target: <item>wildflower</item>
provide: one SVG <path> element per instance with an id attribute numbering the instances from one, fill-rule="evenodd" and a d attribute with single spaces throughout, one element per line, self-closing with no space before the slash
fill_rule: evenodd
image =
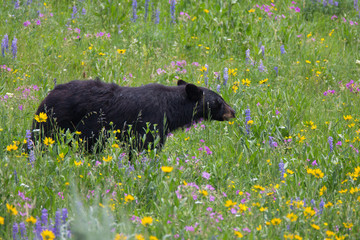
<path id="1" fill-rule="evenodd" d="M 29 223 L 35 224 L 37 220 L 37 219 L 32 216 L 28 217 L 25 221 Z"/>
<path id="2" fill-rule="evenodd" d="M 263 59 L 265 56 L 265 48 L 262 44 L 260 48 L 262 53 Z"/>
<path id="3" fill-rule="evenodd" d="M 161 167 L 161 170 L 166 173 L 170 173 L 173 169 L 173 167 L 165 166 Z"/>
<path id="4" fill-rule="evenodd" d="M 0 225 L 4 225 L 4 218 L 2 217 L 0 217 Z"/>
<path id="5" fill-rule="evenodd" d="M 17 40 L 14 36 L 11 46 L 12 48 L 13 58 L 16 58 L 17 52 Z"/>
<path id="6" fill-rule="evenodd" d="M 319 169 L 312 169 L 308 168 L 307 171 L 307 173 L 312 175 L 316 177 L 317 178 L 322 178 L 324 177 L 324 173 Z"/>
<path id="7" fill-rule="evenodd" d="M 234 233 L 237 238 L 242 238 L 243 236 L 243 234 L 241 232 L 237 231 L 234 232 Z"/>
<path id="8" fill-rule="evenodd" d="M 155 22 L 153 23 L 158 24 L 159 24 L 160 18 L 160 10 L 158 9 L 156 9 L 155 14 Z"/>
<path id="9" fill-rule="evenodd" d="M 206 13 L 209 13 L 209 10 L 207 9 L 202 10 Z"/>
<path id="10" fill-rule="evenodd" d="M 27 20 L 28 21 L 26 21 L 22 24 L 26 27 L 30 25 L 31 23 L 31 22 Z"/>
<path id="11" fill-rule="evenodd" d="M 125 54 L 126 50 L 127 49 L 117 49 L 117 52 L 120 54 Z"/>
<path id="12" fill-rule="evenodd" d="M 121 234 L 116 234 L 114 240 L 126 240 L 127 238 L 125 235 Z"/>
<path id="13" fill-rule="evenodd" d="M 137 5 L 137 0 L 133 0 L 132 5 L 132 10 L 133 14 L 131 20 L 132 22 L 136 22 L 136 20 L 138 17 L 136 13 L 137 9 L 136 11 Z"/>
<path id="14" fill-rule="evenodd" d="M 107 158 L 103 157 L 102 160 L 105 162 L 109 162 L 113 159 L 111 155 L 110 157 L 108 154 Z"/>
<path id="15" fill-rule="evenodd" d="M 250 56 L 250 49 L 247 49 L 246 52 L 246 58 L 245 59 L 247 64 L 249 64 Z"/>
<path id="16" fill-rule="evenodd" d="M 86 15 L 86 9 L 84 8 L 82 8 L 82 14 L 85 15 Z"/>
<path id="17" fill-rule="evenodd" d="M 152 217 L 145 217 L 141 219 L 141 224 L 145 226 L 145 227 L 151 224 L 152 224 L 153 220 Z"/>
<path id="18" fill-rule="evenodd" d="M 40 112 L 39 115 L 35 115 L 34 119 L 38 122 L 46 122 L 47 118 L 48 118 L 46 114 L 47 113 Z"/>
<path id="19" fill-rule="evenodd" d="M 13 205 L 6 204 L 7 210 L 10 214 L 15 216 L 19 213 L 18 212 L 16 209 Z"/>
<path id="20" fill-rule="evenodd" d="M 216 89 L 219 94 L 220 92 L 220 90 L 221 86 L 219 85 L 218 84 Z"/>
<path id="21" fill-rule="evenodd" d="M 325 203 L 322 198 L 321 201 L 319 204 L 319 213 L 322 214 L 325 204 Z"/>
<path id="22" fill-rule="evenodd" d="M 238 203 L 231 201 L 233 200 L 227 200 L 225 204 L 225 207 L 229 207 L 230 208 L 236 205 Z"/>
<path id="23" fill-rule="evenodd" d="M 13 225 L 13 239 L 17 240 L 16 239 L 18 238 L 16 237 L 19 230 L 19 227 L 17 223 L 15 222 Z"/>
<path id="24" fill-rule="evenodd" d="M 274 67 L 275 73 L 276 71 L 276 76 L 278 76 L 278 67 Z"/>
<path id="25" fill-rule="evenodd" d="M 51 230 L 43 230 L 41 233 L 41 235 L 43 239 L 44 240 L 51 240 L 55 239 L 55 235 L 54 234 Z"/>
<path id="26" fill-rule="evenodd" d="M 150 235 L 149 240 L 157 240 L 159 239 L 155 236 L 151 236 Z"/>
<path id="27" fill-rule="evenodd" d="M 286 52 L 283 44 L 282 46 L 281 44 L 280 48 L 281 54 L 285 54 Z"/>
<path id="28" fill-rule="evenodd" d="M 353 224 L 351 223 L 347 223 L 343 222 L 344 227 L 348 229 L 352 228 L 353 226 Z"/>
<path id="29" fill-rule="evenodd" d="M 7 151 L 10 151 L 8 152 L 12 151 L 16 151 L 18 148 L 18 146 L 14 143 L 7 146 Z"/>
<path id="30" fill-rule="evenodd" d="M 49 137 L 45 137 L 45 139 L 43 141 L 44 144 L 48 146 L 50 146 L 56 142 L 51 138 Z"/>
<path id="31" fill-rule="evenodd" d="M 5 51 L 8 51 L 9 49 L 9 41 L 8 36 L 9 35 L 5 34 L 1 44 L 2 54 L 4 58 L 5 56 Z"/>
<path id="32" fill-rule="evenodd" d="M 308 218 L 309 218 L 315 215 L 316 212 L 314 210 L 313 211 L 311 207 L 305 207 L 304 210 L 304 215 Z"/>
<path id="33" fill-rule="evenodd" d="M 78 11 L 76 5 L 74 5 L 72 9 L 73 11 L 71 15 L 71 18 L 74 19 L 77 17 L 74 15 L 76 15 Z"/>
<path id="34" fill-rule="evenodd" d="M 250 80 L 246 78 L 247 79 L 242 79 L 242 84 L 248 86 L 250 86 L 251 82 Z"/>
<path id="35" fill-rule="evenodd" d="M 80 166 L 82 163 L 82 161 L 78 161 L 74 160 L 75 167 L 76 166 Z"/>
<path id="36" fill-rule="evenodd" d="M 208 180 L 210 177 L 210 173 L 204 172 L 202 173 L 202 177 Z"/>
<path id="37" fill-rule="evenodd" d="M 258 68 L 259 72 L 265 72 L 266 70 L 265 66 L 264 66 L 262 61 L 260 58 L 259 67 Z"/>
<path id="38" fill-rule="evenodd" d="M 282 220 L 279 218 L 275 218 L 271 220 L 271 224 L 275 226 L 275 225 L 279 225 L 280 224 Z"/>
<path id="39" fill-rule="evenodd" d="M 333 150 L 333 139 L 330 135 L 328 138 L 328 141 L 330 149 L 329 155 Z"/>
<path id="40" fill-rule="evenodd" d="M 145 8 L 144 21 L 146 22 L 147 21 L 148 13 L 149 4 L 149 0 L 145 0 Z"/>
<path id="41" fill-rule="evenodd" d="M 208 85 L 208 66 L 209 65 L 205 64 L 206 71 L 204 73 L 204 79 L 205 85 Z"/>
<path id="42" fill-rule="evenodd" d="M 311 225 L 314 229 L 319 230 L 321 228 L 319 226 L 315 224 L 311 224 Z"/>
<path id="43" fill-rule="evenodd" d="M 227 83 L 229 77 L 228 74 L 228 68 L 225 67 L 223 71 L 223 75 L 224 81 L 223 85 L 225 86 Z"/>
<path id="44" fill-rule="evenodd" d="M 129 195 L 125 196 L 125 200 L 124 198 L 125 202 L 129 202 L 135 200 L 135 199 L 132 195 L 128 194 Z"/>
<path id="45" fill-rule="evenodd" d="M 176 0 L 170 0 L 170 10 L 172 22 L 174 25 L 175 21 L 175 10 Z"/>
<path id="46" fill-rule="evenodd" d="M 296 221 L 298 218 L 298 216 L 293 213 L 289 213 L 289 215 L 288 213 L 286 217 L 292 222 Z"/>
<path id="47" fill-rule="evenodd" d="M 245 116 L 246 130 L 248 135 L 250 132 L 250 128 L 249 121 L 251 121 L 251 113 L 249 107 L 245 110 Z"/>

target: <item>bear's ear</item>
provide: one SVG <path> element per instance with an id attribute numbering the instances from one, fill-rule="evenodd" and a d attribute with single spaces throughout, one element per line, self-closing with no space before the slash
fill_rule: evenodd
<path id="1" fill-rule="evenodd" d="M 185 86 L 185 90 L 189 99 L 193 101 L 197 101 L 201 99 L 203 95 L 203 91 L 200 88 L 193 84 L 188 84 Z"/>
<path id="2" fill-rule="evenodd" d="M 185 85 L 188 83 L 186 82 L 185 81 L 180 79 L 181 80 L 178 80 L 177 84 L 178 86 Z"/>

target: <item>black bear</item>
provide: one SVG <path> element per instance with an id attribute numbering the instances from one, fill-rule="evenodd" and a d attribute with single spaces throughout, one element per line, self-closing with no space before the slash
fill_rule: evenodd
<path id="1" fill-rule="evenodd" d="M 179 79 L 177 86 L 166 86 L 159 84 L 150 84 L 139 87 L 121 87 L 112 83 L 105 83 L 97 79 L 95 80 L 77 80 L 56 86 L 41 103 L 35 114 L 46 113 L 49 119 L 45 122 L 34 121 L 33 129 L 40 129 L 42 137 L 53 136 L 55 128 L 68 129 L 81 132 L 80 137 L 86 140 L 88 150 L 92 150 L 101 133 L 113 129 L 120 129 L 118 138 L 124 142 L 128 142 L 132 139 L 135 140 L 131 147 L 140 150 L 150 148 L 161 147 L 164 143 L 168 133 L 176 129 L 183 127 L 201 119 L 224 121 L 235 117 L 235 112 L 224 100 L 220 95 L 206 88 L 197 86 Z"/>

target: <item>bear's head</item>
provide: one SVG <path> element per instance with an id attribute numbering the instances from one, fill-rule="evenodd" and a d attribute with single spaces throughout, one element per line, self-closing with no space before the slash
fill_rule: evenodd
<path id="1" fill-rule="evenodd" d="M 177 86 L 185 85 L 185 91 L 188 98 L 192 101 L 196 103 L 196 109 L 195 116 L 199 118 L 203 118 L 209 120 L 227 121 L 228 120 L 235 117 L 235 112 L 225 101 L 220 95 L 209 89 L 203 87 L 199 87 L 193 84 L 188 83 L 182 80 L 178 80 Z"/>

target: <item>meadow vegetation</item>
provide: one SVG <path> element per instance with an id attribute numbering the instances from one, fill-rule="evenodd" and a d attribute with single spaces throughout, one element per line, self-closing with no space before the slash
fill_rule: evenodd
<path id="1" fill-rule="evenodd" d="M 54 1 L 25 0 L 21 1 L 2 1 L 0 11 L 0 37 L 2 50 L 0 59 L 0 239 L 117 239 L 360 239 L 360 163 L 359 158 L 360 136 L 360 82 L 359 15 L 357 1 L 275 0 L 224 0 L 116 1 L 110 0 Z M 29 140 L 32 121 L 47 121 L 46 116 L 34 114 L 40 102 L 55 85 L 78 79 L 96 78 L 124 86 L 138 86 L 149 83 L 173 85 L 180 79 L 217 91 L 236 111 L 237 117 L 229 122 L 203 121 L 170 134 L 162 151 L 152 150 L 139 153 L 133 161 L 129 162 L 127 151 L 113 135 L 108 139 L 102 152 L 95 154 L 85 152 L 77 133 L 65 132 L 33 146 Z"/>

